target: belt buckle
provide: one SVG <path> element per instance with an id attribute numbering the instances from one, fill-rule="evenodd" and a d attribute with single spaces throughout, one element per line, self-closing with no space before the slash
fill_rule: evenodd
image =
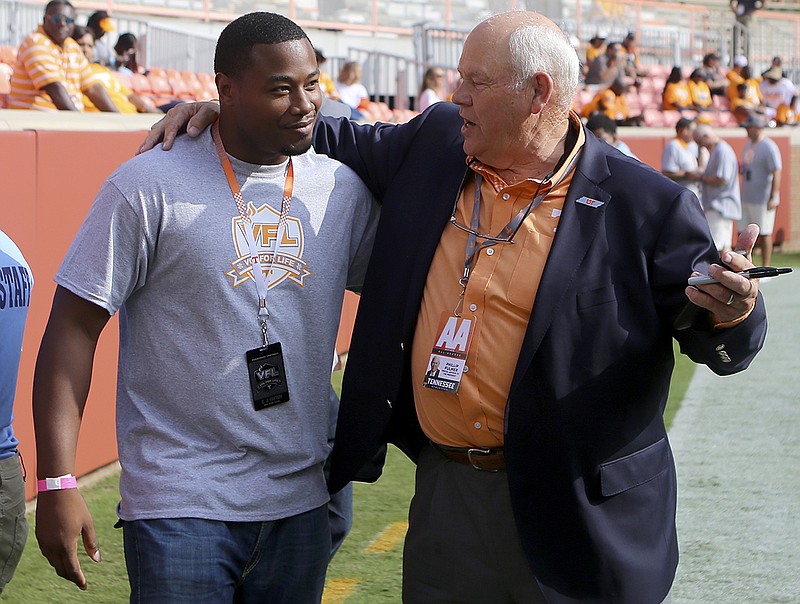
<path id="1" fill-rule="evenodd" d="M 498 469 L 489 469 L 482 467 L 476 463 L 476 460 L 487 457 L 493 453 L 491 449 L 469 448 L 467 452 L 468 461 L 472 467 L 480 471 L 494 472 L 498 472 Z"/>

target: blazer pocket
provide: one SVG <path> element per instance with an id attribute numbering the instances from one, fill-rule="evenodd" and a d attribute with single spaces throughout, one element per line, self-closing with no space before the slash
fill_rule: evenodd
<path id="1" fill-rule="evenodd" d="M 601 492 L 603 496 L 610 497 L 650 481 L 668 469 L 670 465 L 669 445 L 666 436 L 655 443 L 645 448 L 621 458 L 600 465 Z"/>
<path id="2" fill-rule="evenodd" d="M 578 293 L 576 297 L 577 310 L 580 311 L 608 303 L 616 301 L 616 293 L 613 285 L 608 285 L 603 287 Z"/>

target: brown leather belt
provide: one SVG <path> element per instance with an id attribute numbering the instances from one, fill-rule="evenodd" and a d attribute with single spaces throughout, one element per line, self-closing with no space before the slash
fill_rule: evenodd
<path id="1" fill-rule="evenodd" d="M 434 448 L 447 458 L 462 464 L 471 466 L 477 470 L 495 472 L 506 469 L 504 453 L 502 448 L 489 449 L 477 448 L 468 448 L 450 447 L 431 442 Z"/>

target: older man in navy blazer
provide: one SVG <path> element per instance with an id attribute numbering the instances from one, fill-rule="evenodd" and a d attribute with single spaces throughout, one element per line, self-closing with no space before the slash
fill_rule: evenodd
<path id="1" fill-rule="evenodd" d="M 677 564 L 675 467 L 662 419 L 673 366 L 672 336 L 677 338 L 684 353 L 722 375 L 744 370 L 763 343 L 767 318 L 755 284 L 715 266 L 709 270 L 726 285 L 687 290 L 686 278 L 720 261 L 696 197 L 639 162 L 626 157 L 584 131 L 568 109 L 577 79 L 577 57 L 566 76 L 540 55 L 531 75 L 516 85 L 508 47 L 574 59 L 552 23 L 532 13 L 502 14 L 478 26 L 469 36 L 460 63 L 462 81 L 450 104 L 438 104 L 407 125 L 363 127 L 341 122 L 322 122 L 314 146 L 353 167 L 383 202 L 382 217 L 350 349 L 332 460 L 331 487 L 334 491 L 353 478 L 386 441 L 394 442 L 420 463 L 404 559 L 404 599 L 408 602 L 606 602 L 659 603 L 667 597 Z M 518 301 L 496 297 L 490 280 L 503 277 L 497 270 L 478 280 L 478 270 L 515 244 L 501 242 L 478 250 L 464 296 L 458 298 L 470 236 L 449 219 L 469 228 L 473 196 L 459 190 L 466 171 L 466 179 L 499 177 L 496 206 L 523 179 L 550 176 L 553 197 L 570 181 L 559 209 L 542 203 L 526 218 L 522 229 L 543 231 L 551 222 L 531 220 L 541 209 L 559 215 L 553 239 L 542 270 L 522 255 L 506 278 L 538 282 L 533 303 L 512 357 L 513 361 L 499 417 L 500 434 L 484 435 L 473 403 L 457 400 L 476 396 L 466 381 L 476 373 L 478 405 L 484 403 L 481 364 L 510 344 L 503 336 L 504 309 L 491 315 L 473 336 L 459 391 L 442 394 L 420 386 L 438 331 L 436 316 L 454 314 L 458 300 L 466 317 L 468 304 L 507 307 Z M 528 588 L 512 558 L 517 546 L 510 541 L 501 555 L 495 551 L 502 534 L 503 503 L 484 498 L 485 492 L 505 485 L 510 493 L 510 520 L 519 536 L 520 548 L 542 595 Z M 706 310 L 687 330 L 673 326 L 688 297 Z M 451 422 L 425 407 L 439 404 L 445 396 L 464 416 Z M 477 246 L 505 224 L 479 216 Z M 728 264 L 738 270 L 750 265 L 745 258 L 729 258 Z M 752 249 L 753 230 L 739 243 Z M 483 520 L 493 527 L 481 538 Z M 543 251 L 532 242 L 533 255 Z"/>
<path id="2" fill-rule="evenodd" d="M 668 597 L 678 560 L 675 520 L 676 475 L 663 419 L 673 365 L 672 339 L 676 337 L 684 354 L 724 376 L 745 369 L 763 344 L 767 318 L 756 281 L 733 274 L 747 267 L 757 229 L 748 226 L 738 243 L 749 255 L 724 254 L 724 269 L 695 195 L 587 133 L 569 107 L 578 83 L 579 62 L 568 40 L 552 22 L 533 12 L 499 14 L 478 25 L 467 39 L 459 65 L 462 80 L 449 103 L 438 103 L 406 125 L 361 126 L 345 120 L 320 120 L 314 146 L 354 168 L 383 203 L 382 216 L 354 330 L 344 382 L 330 477 L 332 492 L 356 478 L 376 479 L 380 469 L 376 459 L 386 442 L 395 443 L 419 464 L 405 550 L 403 600 L 410 603 L 585 602 L 660 603 Z M 685 281 L 696 271 L 710 273 L 719 283 L 689 288 Z M 433 355 L 442 359 L 437 379 L 424 379 Z M 681 312 L 690 300 L 700 311 L 686 320 Z M 203 109 L 192 125 L 204 125 L 210 112 Z"/>

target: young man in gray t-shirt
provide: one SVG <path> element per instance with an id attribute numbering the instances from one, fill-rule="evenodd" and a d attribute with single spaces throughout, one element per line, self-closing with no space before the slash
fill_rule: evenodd
<path id="1" fill-rule="evenodd" d="M 59 574 L 83 588 L 87 586 L 75 554 L 75 541 L 82 534 L 87 553 L 98 562 L 100 555 L 88 511 L 71 478 L 81 414 L 86 401 L 94 343 L 111 315 L 120 311 L 120 341 L 117 407 L 117 433 L 121 466 L 119 515 L 123 529 L 132 601 L 229 601 L 319 602 L 331 546 L 323 465 L 329 452 L 331 391 L 330 368 L 345 287 L 360 287 L 374 236 L 378 206 L 352 170 L 310 149 L 312 129 L 321 104 L 318 69 L 312 45 L 299 27 L 279 15 L 253 12 L 232 22 L 220 36 L 214 61 L 222 112 L 218 124 L 200 138 L 179 140 L 170 154 L 157 149 L 128 161 L 107 180 L 55 278 L 59 285 L 37 365 L 34 400 L 39 479 L 50 479 L 39 497 L 37 535 L 42 551 Z"/>

